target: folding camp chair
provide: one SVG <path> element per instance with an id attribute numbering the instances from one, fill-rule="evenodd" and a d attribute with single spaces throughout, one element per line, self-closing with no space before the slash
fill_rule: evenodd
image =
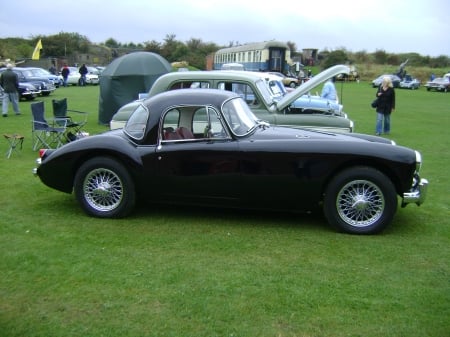
<path id="1" fill-rule="evenodd" d="M 49 119 L 50 125 L 45 118 L 45 111 L 44 102 L 40 101 L 31 103 L 32 117 L 33 115 L 32 124 L 32 142 L 33 150 L 35 151 L 40 148 L 57 148 L 63 145 L 65 139 L 66 127 L 66 119 Z"/>
<path id="2" fill-rule="evenodd" d="M 8 142 L 9 146 L 8 150 L 6 154 L 7 158 L 10 158 L 13 152 L 18 152 L 18 150 L 22 150 L 23 142 L 25 137 L 19 134 L 5 134 L 3 135 Z"/>
<path id="3" fill-rule="evenodd" d="M 55 118 L 60 122 L 62 118 L 66 120 L 65 126 L 66 130 L 65 136 L 67 141 L 71 141 L 75 139 L 82 134 L 83 134 L 82 129 L 87 122 L 88 113 L 81 111 L 68 109 L 67 98 L 65 98 L 58 100 L 54 99 L 52 100 L 53 114 Z M 73 119 L 72 116 L 69 116 L 68 113 L 74 113 L 79 114 L 79 119 Z"/>

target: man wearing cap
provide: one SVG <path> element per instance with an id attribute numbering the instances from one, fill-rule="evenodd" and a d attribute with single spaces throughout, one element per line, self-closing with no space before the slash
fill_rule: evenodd
<path id="1" fill-rule="evenodd" d="M 0 84 L 4 91 L 2 106 L 2 113 L 3 117 L 8 117 L 8 112 L 9 102 L 11 101 L 14 111 L 16 115 L 20 115 L 19 104 L 18 105 L 19 99 L 18 89 L 19 85 L 18 76 L 12 69 L 13 68 L 12 64 L 8 63 L 7 66 L 7 70 L 1 73 L 0 78 Z"/>

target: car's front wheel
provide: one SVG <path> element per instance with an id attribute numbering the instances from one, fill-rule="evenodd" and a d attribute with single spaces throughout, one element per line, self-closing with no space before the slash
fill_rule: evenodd
<path id="1" fill-rule="evenodd" d="M 135 203 L 135 184 L 125 167 L 117 161 L 108 157 L 100 157 L 87 160 L 78 170 L 75 177 L 74 186 L 75 195 L 83 210 L 89 215 L 104 218 L 118 218 L 123 217 L 130 213 L 134 207 Z"/>
<path id="2" fill-rule="evenodd" d="M 373 168 L 360 166 L 348 169 L 338 174 L 329 184 L 326 190 L 324 200 L 324 213 L 329 223 L 341 231 L 353 234 L 374 234 L 383 230 L 392 220 L 397 208 L 397 197 L 395 188 L 390 179 L 383 173 Z"/>

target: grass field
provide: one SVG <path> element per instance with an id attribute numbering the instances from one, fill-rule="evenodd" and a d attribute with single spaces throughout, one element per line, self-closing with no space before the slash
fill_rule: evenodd
<path id="1" fill-rule="evenodd" d="M 392 224 L 383 234 L 374 236 L 355 236 L 336 233 L 326 225 L 322 214 L 306 215 L 161 207 L 137 209 L 128 219 L 101 220 L 84 216 L 73 196 L 48 189 L 31 173 L 37 153 L 31 150 L 30 102 L 20 102 L 22 116 L 11 116 L 0 119 L 0 133 L 22 133 L 25 137 L 24 148 L 9 159 L 4 156 L 8 146 L 4 138 L 0 144 L 1 207 L 0 212 L 0 336 L 10 337 L 89 336 L 239 337 L 250 336 L 345 337 L 450 337 L 450 231 L 449 136 L 450 94 L 428 92 L 423 88 L 416 91 L 397 90 L 397 108 L 392 117 L 392 139 L 399 144 L 420 150 L 424 159 L 422 176 L 430 180 L 429 194 L 425 204 L 420 207 L 413 205 L 399 209 Z M 375 114 L 370 105 L 375 92 L 367 82 L 337 85 L 346 111 L 355 122 L 357 132 L 374 134 Z M 92 135 L 108 128 L 97 124 L 99 87 L 70 87 L 58 89 L 46 99 L 47 117 L 51 115 L 51 98 L 68 97 L 69 108 L 90 111 L 87 131 Z"/>

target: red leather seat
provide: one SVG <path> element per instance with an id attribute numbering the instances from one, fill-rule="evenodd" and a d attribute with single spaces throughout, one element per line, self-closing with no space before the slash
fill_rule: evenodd
<path id="1" fill-rule="evenodd" d="M 168 128 L 164 130 L 164 140 L 176 140 L 181 139 L 181 136 L 172 128 Z"/>
<path id="2" fill-rule="evenodd" d="M 193 139 L 195 138 L 193 133 L 188 129 L 185 127 L 178 127 L 176 131 L 181 138 L 182 139 Z"/>

